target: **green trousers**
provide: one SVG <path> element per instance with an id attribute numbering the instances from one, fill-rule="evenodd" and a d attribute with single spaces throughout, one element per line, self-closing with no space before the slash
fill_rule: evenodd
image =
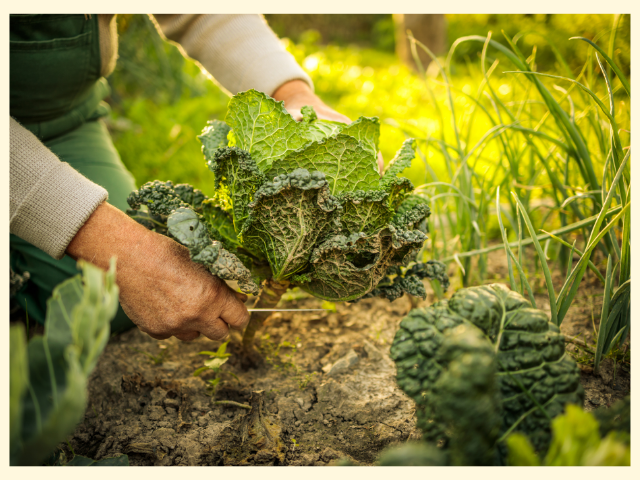
<path id="1" fill-rule="evenodd" d="M 134 178 L 124 166 L 105 126 L 101 120 L 91 120 L 64 134 L 43 143 L 63 161 L 66 162 L 82 174 L 108 191 L 110 204 L 124 211 L 128 208 L 126 200 L 129 193 L 135 189 Z M 26 271 L 30 272 L 30 279 L 16 297 L 18 304 L 28 312 L 29 318 L 43 324 L 46 312 L 46 302 L 57 284 L 78 273 L 75 260 L 67 256 L 58 261 L 36 247 L 14 235 L 10 236 L 10 260 L 13 270 L 20 273 Z M 134 326 L 120 307 L 110 327 L 113 333 L 121 332 Z"/>

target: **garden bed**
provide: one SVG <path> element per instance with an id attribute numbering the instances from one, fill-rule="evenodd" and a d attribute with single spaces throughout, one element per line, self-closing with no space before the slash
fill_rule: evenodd
<path id="1" fill-rule="evenodd" d="M 343 457 L 348 457 L 359 465 L 371 465 L 387 445 L 421 437 L 415 426 L 415 404 L 396 386 L 394 365 L 387 354 L 400 321 L 413 305 L 406 295 L 392 303 L 381 299 L 369 299 L 353 304 L 337 304 L 335 312 L 274 313 L 262 331 L 261 349 L 267 361 L 255 369 L 243 370 L 240 365 L 238 340 L 230 342 L 228 350 L 232 355 L 224 366 L 214 396 L 210 396 L 207 380 L 213 378 L 212 372 L 194 378 L 193 373 L 208 358 L 197 353 L 204 350 L 215 350 L 219 344 L 202 337 L 187 344 L 174 339 L 157 341 L 136 330 L 114 337 L 109 343 L 90 381 L 88 406 L 83 423 L 77 428 L 69 442 L 75 453 L 96 459 L 127 453 L 131 465 L 328 465 Z M 626 365 L 606 359 L 596 376 L 589 365 L 581 365 L 581 379 L 585 392 L 585 410 L 608 406 L 630 392 L 630 377 Z M 586 277 L 582 289 L 561 328 L 563 334 L 591 342 L 592 314 L 598 319 L 601 303 L 601 286 Z M 249 425 L 249 411 L 232 404 L 217 404 L 212 402 L 227 401 L 249 404 L 253 392 L 262 392 L 264 402 L 262 426 Z M 504 281 L 503 252 L 494 252 L 490 257 L 490 278 Z M 287 301 L 283 308 L 320 308 L 321 302 L 311 297 Z M 541 291 L 537 305 L 544 309 L 545 294 L 534 284 L 534 291 Z M 417 305 L 429 305 L 435 300 L 431 291 L 427 300 Z M 568 350 L 578 354 L 579 347 L 567 343 Z M 256 434 L 256 428 L 266 428 L 269 433 Z M 148 355 L 163 359 L 157 365 Z M 280 346 L 283 342 L 288 342 L 296 347 Z"/>

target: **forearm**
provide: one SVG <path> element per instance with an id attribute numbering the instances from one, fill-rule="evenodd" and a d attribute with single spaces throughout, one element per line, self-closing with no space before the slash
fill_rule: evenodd
<path id="1" fill-rule="evenodd" d="M 104 269 L 108 269 L 111 256 L 117 257 L 119 270 L 124 265 L 131 264 L 132 260 L 142 258 L 148 258 L 153 244 L 149 239 L 150 231 L 130 218 L 124 213 L 106 202 L 104 202 L 94 211 L 69 244 L 67 248 L 66 253 L 76 260 L 81 259 L 86 260 Z"/>

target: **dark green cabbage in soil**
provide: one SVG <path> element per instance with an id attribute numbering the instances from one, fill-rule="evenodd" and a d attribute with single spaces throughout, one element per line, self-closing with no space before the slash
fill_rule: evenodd
<path id="1" fill-rule="evenodd" d="M 542 311 L 535 309 L 520 295 L 499 284 L 466 288 L 457 292 L 447 301 L 440 301 L 429 307 L 412 310 L 402 321 L 391 348 L 391 355 L 396 363 L 398 384 L 418 405 L 418 425 L 427 441 L 435 443 L 442 442 L 452 465 L 497 465 L 504 464 L 506 453 L 502 440 L 512 432 L 521 432 L 527 436 L 536 450 L 543 453 L 547 450 L 551 437 L 551 420 L 563 411 L 567 402 L 582 405 L 584 393 L 579 381 L 579 368 L 565 351 L 563 336 Z"/>
<path id="2" fill-rule="evenodd" d="M 236 95 L 231 99 L 225 121 L 211 121 L 199 137 L 216 191 L 214 198 L 208 198 L 189 185 L 174 185 L 170 182 L 149 182 L 130 195 L 131 215 L 146 226 L 174 238 L 188 247 L 193 260 L 207 266 L 211 273 L 228 280 L 237 280 L 241 291 L 256 294 L 261 281 L 268 278 L 302 288 L 315 296 L 332 301 L 351 301 L 374 295 L 394 299 L 406 293 L 426 298 L 422 278 L 440 279 L 446 289 L 448 279 L 443 265 L 433 261 L 408 267 L 427 238 L 426 219 L 431 215 L 427 200 L 414 194 L 410 180 L 397 176 L 410 166 L 415 155 L 413 138 L 406 140 L 381 177 L 377 171 L 377 161 L 380 125 L 378 119 L 362 117 L 349 124 L 319 120 L 311 107 L 302 108 L 303 120 L 297 123 L 286 111 L 281 103 L 253 89 Z M 138 210 L 146 205 L 148 212 Z"/>

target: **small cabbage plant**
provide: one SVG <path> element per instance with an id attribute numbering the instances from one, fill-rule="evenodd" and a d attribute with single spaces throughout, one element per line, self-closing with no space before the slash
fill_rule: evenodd
<path id="1" fill-rule="evenodd" d="M 550 445 L 552 420 L 564 411 L 567 404 L 583 405 L 584 393 L 577 364 L 565 351 L 564 337 L 543 311 L 533 308 L 525 298 L 500 284 L 469 287 L 458 291 L 448 300 L 440 301 L 429 307 L 412 310 L 401 322 L 390 351 L 397 368 L 397 383 L 417 404 L 417 425 L 423 432 L 424 440 L 442 446 L 452 465 L 502 465 L 506 459 L 505 439 L 516 432 L 526 435 L 533 449 L 544 456 Z"/>
<path id="2" fill-rule="evenodd" d="M 438 262 L 416 263 L 408 268 L 426 239 L 426 219 L 431 214 L 425 198 L 412 194 L 413 186 L 409 179 L 397 176 L 408 167 L 415 155 L 413 138 L 405 141 L 382 175 L 377 170 L 380 128 L 378 119 L 361 117 L 350 124 L 319 120 L 312 107 L 302 107 L 303 120 L 298 123 L 284 108 L 284 104 L 254 90 L 236 94 L 230 101 L 225 121 L 210 121 L 200 136 L 206 163 L 213 175 L 216 193 L 211 199 L 189 185 L 156 181 L 147 183 L 129 196 L 130 214 L 148 227 L 171 236 L 188 248 L 193 261 L 206 265 L 211 273 L 227 280 L 236 280 L 241 291 L 258 296 L 255 308 L 273 308 L 287 289 L 296 286 L 319 298 L 331 301 L 353 301 L 370 296 L 381 296 L 393 300 L 406 293 L 425 298 L 424 278 L 440 279 L 445 289 L 448 283 L 444 265 Z M 268 314 L 255 312 L 244 337 L 244 346 L 250 350 L 255 332 Z M 147 213 L 138 211 L 141 206 L 149 208 Z"/>

